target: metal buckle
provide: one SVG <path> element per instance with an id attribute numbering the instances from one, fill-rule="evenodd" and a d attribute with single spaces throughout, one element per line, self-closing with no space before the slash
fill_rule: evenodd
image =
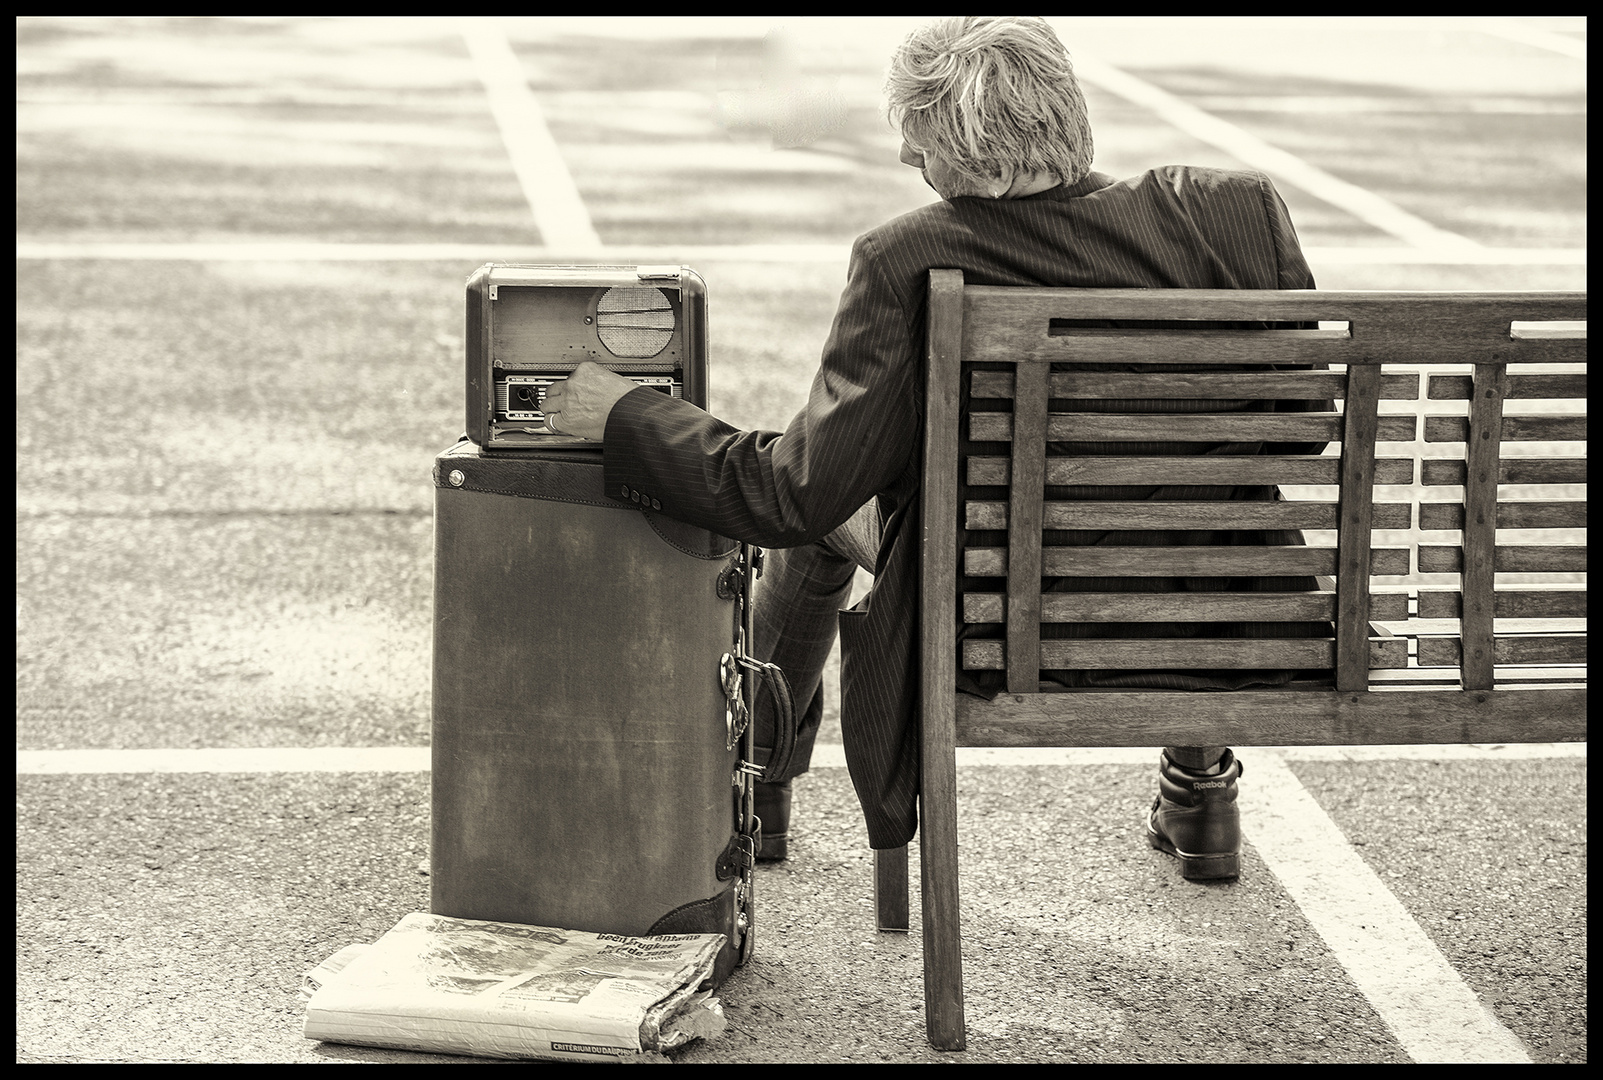
<path id="1" fill-rule="evenodd" d="M 738 740 L 744 733 L 749 721 L 749 714 L 742 690 L 743 681 L 740 669 L 740 658 L 726 652 L 721 656 L 720 668 L 722 689 L 726 700 L 726 727 L 727 735 L 726 750 L 733 750 Z"/>

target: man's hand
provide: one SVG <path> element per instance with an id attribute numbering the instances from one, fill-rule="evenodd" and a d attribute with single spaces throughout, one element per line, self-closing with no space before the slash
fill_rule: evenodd
<path id="1" fill-rule="evenodd" d="M 578 367 L 566 380 L 555 383 L 548 389 L 543 406 L 547 426 L 553 433 L 576 436 L 597 441 L 603 440 L 608 416 L 614 404 L 623 396 L 636 388 L 638 384 L 593 362 L 586 362 Z"/>

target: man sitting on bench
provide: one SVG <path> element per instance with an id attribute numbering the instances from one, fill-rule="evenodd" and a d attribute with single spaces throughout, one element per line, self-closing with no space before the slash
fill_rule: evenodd
<path id="1" fill-rule="evenodd" d="M 797 693 L 799 729 L 791 775 L 757 787 L 765 860 L 786 857 L 791 777 L 805 772 L 822 713 L 821 674 L 838 626 L 842 641 L 842 722 L 846 756 L 874 849 L 902 847 L 916 832 L 919 778 L 918 695 L 919 492 L 926 293 L 930 269 L 960 268 L 968 284 L 1091 288 L 1312 289 L 1314 283 L 1283 201 L 1262 174 L 1180 166 L 1161 167 L 1122 181 L 1091 170 L 1093 143 L 1085 104 L 1064 47 L 1047 24 L 1035 18 L 946 18 L 913 33 L 895 53 L 887 80 L 891 113 L 904 138 L 900 160 L 919 171 L 941 199 L 869 231 L 853 245 L 847 284 L 807 402 L 784 432 L 737 430 L 689 404 L 648 390 L 591 363 L 550 391 L 544 406 L 553 430 L 603 441 L 609 494 L 771 551 L 755 599 L 755 657 L 780 665 Z M 1169 747 L 1160 758 L 1160 791 L 1146 822 L 1152 845 L 1177 857 L 1187 878 L 1230 878 L 1239 872 L 1240 827 L 1235 802 L 1240 765 L 1226 747 Z M 1222 683 L 1202 673 L 1143 673 L 1106 685 L 1219 688 L 1289 680 L 1291 672 L 1264 672 Z M 1187 498 L 1274 498 L 1274 489 L 1188 488 Z M 875 574 L 874 588 L 858 605 L 843 611 L 858 567 Z M 1238 543 L 1281 544 L 1301 540 L 1266 532 L 1240 535 Z M 1119 403 L 1119 411 L 1167 411 L 1186 402 Z M 757 743 L 773 747 L 772 719 L 758 709 Z M 1100 685 L 1094 672 L 1056 673 L 1072 685 Z M 1207 445 L 1177 444 L 1146 453 L 1204 453 Z M 1065 533 L 1055 544 L 1098 543 L 1096 537 Z M 1287 579 L 1286 591 L 1313 589 L 1313 580 Z M 963 688 L 988 695 L 997 688 L 976 683 Z M 1094 446 L 1069 445 L 1067 453 L 1097 452 Z"/>

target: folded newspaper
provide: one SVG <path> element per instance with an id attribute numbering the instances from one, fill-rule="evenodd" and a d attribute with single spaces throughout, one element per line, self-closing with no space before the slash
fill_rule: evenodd
<path id="1" fill-rule="evenodd" d="M 412 913 L 372 945 L 348 946 L 307 974 L 304 992 L 309 994 L 304 1032 L 307 1039 L 347 1044 L 488 1057 L 594 1061 L 673 1049 L 697 1038 L 715 1038 L 725 1027 L 721 1004 L 706 984 L 725 939 L 720 933 L 631 937 Z"/>

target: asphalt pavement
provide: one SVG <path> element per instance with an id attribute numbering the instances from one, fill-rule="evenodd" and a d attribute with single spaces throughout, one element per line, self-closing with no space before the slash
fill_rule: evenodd
<path id="1" fill-rule="evenodd" d="M 824 766 L 799 781 L 791 859 L 757 871 L 757 952 L 720 992 L 730 1026 L 720 1038 L 673 1053 L 676 1062 L 1409 1062 L 1410 1057 L 1248 841 L 1239 882 L 1204 886 L 1183 881 L 1172 861 L 1145 846 L 1140 824 L 1155 770 L 1140 764 L 965 766 L 960 773 L 967 1050 L 944 1054 L 925 1042 L 915 858 L 912 935 L 874 930 L 869 850 L 845 769 Z M 408 912 L 427 910 L 428 775 L 424 772 L 200 774 L 162 773 L 18 776 L 18 1062 L 450 1062 L 464 1059 L 310 1042 L 301 1037 L 303 973 L 344 945 L 374 940 Z M 1295 772 L 1479 995 L 1539 1062 L 1585 1059 L 1585 756 L 1501 762 L 1489 751 L 1481 760 L 1293 762 Z M 1250 784 L 1254 751 L 1241 750 Z"/>

